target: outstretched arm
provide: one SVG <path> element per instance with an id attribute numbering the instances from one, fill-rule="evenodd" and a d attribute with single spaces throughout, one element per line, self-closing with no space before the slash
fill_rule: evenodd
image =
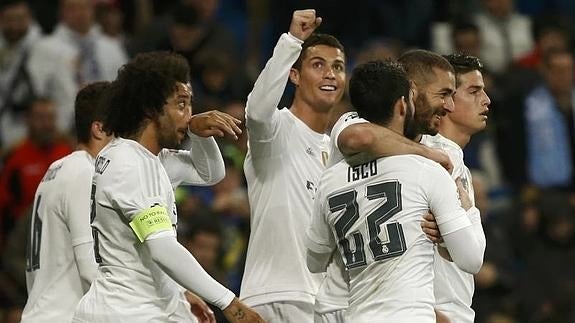
<path id="1" fill-rule="evenodd" d="M 273 54 L 258 77 L 251 92 L 248 96 L 246 108 L 246 118 L 247 126 L 250 131 L 250 139 L 268 140 L 274 135 L 276 119 L 273 117 L 281 98 L 292 67 L 299 57 L 301 50 L 301 44 L 315 29 L 321 22 L 321 18 L 316 18 L 314 9 L 294 11 L 289 32 L 282 35 L 274 49 Z"/>
<path id="2" fill-rule="evenodd" d="M 356 123 L 344 128 L 336 139 L 338 147 L 350 162 L 354 163 L 355 157 L 363 161 L 379 157 L 408 154 L 417 154 L 435 161 L 439 163 L 450 172 L 454 168 L 447 154 L 435 149 L 429 148 L 413 141 L 387 128 L 375 124 L 367 123 Z"/>
<path id="3" fill-rule="evenodd" d="M 147 239 L 144 243 L 148 248 L 154 262 L 164 270 L 168 275 L 182 286 L 200 296 L 207 301 L 222 309 L 227 319 L 231 322 L 264 322 L 259 315 L 237 299 L 233 293 L 215 280 L 205 271 L 188 250 L 179 244 L 174 235 L 164 235 L 160 232 L 155 238 Z"/>

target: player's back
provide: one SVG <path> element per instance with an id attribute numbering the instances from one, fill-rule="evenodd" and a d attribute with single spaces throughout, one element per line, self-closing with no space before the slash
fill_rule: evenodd
<path id="1" fill-rule="evenodd" d="M 326 209 L 331 210 L 327 219 L 335 237 L 350 276 L 350 306 L 347 315 L 350 322 L 379 322 L 385 320 L 391 322 L 435 322 L 433 307 L 433 245 L 425 236 L 420 226 L 421 218 L 429 209 L 427 192 L 433 185 L 425 175 L 431 172 L 445 172 L 439 165 L 419 156 L 411 155 L 404 155 L 378 159 L 352 168 L 344 160 L 324 172 L 320 186 L 321 198 L 327 201 Z"/>
<path id="2" fill-rule="evenodd" d="M 90 183 L 87 178 L 91 178 L 94 168 L 93 158 L 86 151 L 76 151 L 52 164 L 41 181 L 36 192 L 32 213 L 30 236 L 27 253 L 27 269 L 28 299 L 23 313 L 22 322 L 70 322 L 76 305 L 84 293 L 80 276 L 73 252 L 73 246 L 91 241 L 91 236 L 77 237 L 73 238 L 69 230 L 71 217 L 85 217 L 85 224 L 88 228 L 89 210 L 89 197 L 85 196 L 86 214 L 76 214 L 69 212 L 71 203 L 76 199 L 82 199 L 81 192 L 74 189 L 79 185 L 85 185 L 88 189 L 84 191 L 88 196 Z M 85 183 L 76 183 L 85 179 Z"/>
<path id="3" fill-rule="evenodd" d="M 121 138 L 116 138 L 97 156 L 93 186 L 93 220 L 95 252 L 99 267 L 97 276 L 90 290 L 82 301 L 76 316 L 86 319 L 84 313 L 99 313 L 100 317 L 92 317 L 97 321 L 116 316 L 119 322 L 131 317 L 137 320 L 138 316 L 167 321 L 166 313 L 175 311 L 181 292 L 177 285 L 153 260 L 144 244 L 139 242 L 128 222 L 141 211 L 148 209 L 157 204 L 165 206 L 173 224 L 177 221 L 174 197 L 171 184 L 159 158 L 134 141 Z"/>

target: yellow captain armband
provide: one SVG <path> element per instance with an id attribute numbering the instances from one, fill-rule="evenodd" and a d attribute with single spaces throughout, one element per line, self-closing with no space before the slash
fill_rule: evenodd
<path id="1" fill-rule="evenodd" d="M 151 234 L 162 231 L 171 230 L 172 228 L 172 224 L 166 208 L 159 205 L 157 205 L 145 210 L 144 210 L 134 217 L 129 224 L 132 229 L 140 241 L 142 242 Z"/>

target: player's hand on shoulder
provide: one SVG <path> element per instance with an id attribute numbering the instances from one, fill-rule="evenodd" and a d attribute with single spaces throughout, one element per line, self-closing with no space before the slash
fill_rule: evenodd
<path id="1" fill-rule="evenodd" d="M 452 174 L 454 167 L 449 156 L 444 152 L 438 149 L 428 148 L 428 150 L 425 157 L 434 161 L 438 163 L 444 168 L 451 174 Z"/>
<path id="2" fill-rule="evenodd" d="M 261 318 L 259 314 L 244 304 L 236 297 L 223 311 L 224 315 L 229 322 L 234 323 L 265 323 L 265 321 Z"/>
<path id="3" fill-rule="evenodd" d="M 293 12 L 291 24 L 290 23 L 289 33 L 293 36 L 303 41 L 307 39 L 322 22 L 322 17 L 316 17 L 316 13 L 315 9 L 307 9 L 305 10 L 297 10 Z"/>
<path id="4" fill-rule="evenodd" d="M 205 302 L 198 296 L 188 291 L 185 294 L 186 298 L 190 305 L 192 314 L 197 318 L 199 323 L 217 323 L 213 312 Z"/>
<path id="5" fill-rule="evenodd" d="M 237 119 L 226 113 L 216 110 L 213 110 L 193 115 L 188 125 L 188 129 L 193 133 L 199 136 L 204 137 L 216 136 L 219 137 L 229 136 L 237 140 L 242 131 L 238 125 L 241 124 L 241 120 Z"/>

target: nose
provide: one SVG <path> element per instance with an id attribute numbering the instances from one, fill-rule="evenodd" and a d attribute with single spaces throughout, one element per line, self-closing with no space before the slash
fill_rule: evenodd
<path id="1" fill-rule="evenodd" d="M 451 94 L 444 99 L 444 109 L 448 112 L 453 112 L 454 110 L 454 102 L 453 97 Z"/>
<path id="2" fill-rule="evenodd" d="M 335 79 L 335 73 L 333 68 L 332 67 L 328 67 L 330 68 L 327 68 L 325 74 L 324 72 L 324 77 L 328 79 Z"/>
<path id="3" fill-rule="evenodd" d="M 488 94 L 484 92 L 485 96 L 485 105 L 488 106 L 491 104 L 491 101 L 488 95 L 486 95 Z"/>

